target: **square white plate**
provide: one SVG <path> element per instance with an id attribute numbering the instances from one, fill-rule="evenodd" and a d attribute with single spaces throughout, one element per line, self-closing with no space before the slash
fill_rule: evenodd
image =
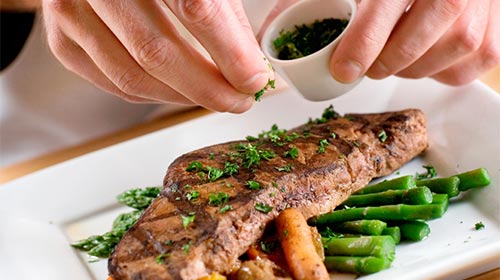
<path id="1" fill-rule="evenodd" d="M 397 256 L 390 269 L 364 278 L 369 279 L 404 279 L 463 278 L 500 266 L 500 96 L 478 82 L 464 87 L 449 87 L 430 80 L 404 80 L 393 78 L 381 81 L 365 80 L 349 94 L 329 102 L 314 103 L 303 100 L 297 93 L 287 90 L 264 99 L 250 111 L 241 115 L 213 114 L 190 121 L 62 163 L 0 186 L 0 279 L 105 279 L 107 275 L 106 261 L 89 263 L 86 255 L 78 252 L 68 245 L 73 241 L 107 231 L 116 213 L 129 210 L 117 204 L 114 196 L 127 189 L 161 184 L 168 165 L 178 156 L 191 150 L 212 144 L 243 138 L 268 129 L 275 123 L 281 128 L 291 128 L 307 121 L 309 117 L 317 118 L 330 103 L 341 113 L 352 112 L 379 112 L 413 107 L 422 109 L 427 114 L 430 146 L 424 155 L 407 164 L 400 170 L 400 174 L 414 174 L 423 171 L 421 164 L 433 164 L 441 177 L 480 167 L 487 167 L 493 181 L 489 187 L 471 191 L 452 203 L 443 218 L 430 222 L 432 234 L 422 242 L 402 244 L 397 247 Z M 480 221 L 486 225 L 484 230 L 474 231 L 474 224 Z"/>

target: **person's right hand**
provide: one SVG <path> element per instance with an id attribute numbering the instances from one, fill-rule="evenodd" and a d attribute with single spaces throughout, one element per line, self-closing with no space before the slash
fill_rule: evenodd
<path id="1" fill-rule="evenodd" d="M 43 0 L 44 19 L 47 30 L 48 43 L 52 51 L 65 67 L 92 82 L 101 88 L 131 102 L 148 102 L 196 104 L 215 111 L 240 113 L 249 109 L 254 102 L 254 93 L 263 88 L 273 76 L 253 34 L 240 0 L 184 1 L 165 0 L 161 1 L 107 0 L 89 0 L 85 1 L 69 0 Z M 182 23 L 200 42 L 209 53 L 213 61 L 203 56 L 180 35 L 166 13 L 167 6 Z"/>

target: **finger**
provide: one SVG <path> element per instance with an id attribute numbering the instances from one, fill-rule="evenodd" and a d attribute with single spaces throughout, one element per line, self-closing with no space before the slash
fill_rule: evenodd
<path id="1" fill-rule="evenodd" d="M 262 89 L 273 76 L 255 38 L 248 35 L 251 30 L 240 2 L 238 5 L 235 1 L 220 0 L 200 1 L 197 0 L 185 1 L 163 0 L 179 19 L 191 32 L 200 42 L 210 54 L 224 76 L 235 88 L 243 92 L 252 94 Z M 245 18 L 243 26 L 241 18 Z M 236 8 L 236 14 L 233 9 Z"/>
<path id="2" fill-rule="evenodd" d="M 168 18 L 162 3 L 151 1 L 109 0 L 108 1 L 90 0 L 91 5 L 94 10 L 137 62 L 146 72 L 191 100 L 193 102 L 209 109 L 223 112 L 228 111 L 236 113 L 244 112 L 252 106 L 253 97 L 238 91 L 232 87 L 222 75 L 216 65 L 207 59 L 182 38 Z"/>
<path id="3" fill-rule="evenodd" d="M 72 41 L 68 38 L 57 28 L 52 24 L 47 24 L 47 18 L 45 21 L 48 27 L 47 38 L 49 46 L 52 52 L 64 67 L 89 81 L 101 89 L 118 97 L 132 103 L 157 103 L 157 101 L 145 98 L 129 95 L 122 91 L 107 78 L 84 51 Z"/>
<path id="4" fill-rule="evenodd" d="M 407 13 L 401 19 L 395 28 L 382 52 L 370 68 L 367 73 L 369 77 L 377 79 L 382 79 L 399 71 L 408 66 L 419 58 L 436 43 L 439 38 L 445 33 L 460 15 L 467 4 L 467 0 L 441 0 L 437 1 L 415 1 Z"/>
<path id="5" fill-rule="evenodd" d="M 408 78 L 420 78 L 430 76 L 444 70 L 449 67 L 455 62 L 465 56 L 476 51 L 480 46 L 482 42 L 488 22 L 488 17 L 490 5 L 490 0 L 477 0 L 473 1 L 469 1 L 464 12 L 455 22 L 448 32 L 441 38 L 426 53 L 410 66 L 397 73 L 397 76 Z"/>
<path id="6" fill-rule="evenodd" d="M 64 14 L 58 9 L 60 26 L 65 34 L 69 34 L 70 39 L 78 43 L 101 70 L 120 90 L 128 95 L 142 97 L 164 103 L 192 104 L 191 101 L 146 73 L 131 57 L 116 38 L 95 14 L 88 4 L 83 1 L 79 1 L 69 9 L 66 9 Z"/>
<path id="7" fill-rule="evenodd" d="M 363 75 L 377 57 L 382 50 L 394 27 L 405 10 L 411 1 L 405 0 L 403 1 L 361 1 L 358 6 L 357 14 L 350 24 L 349 30 L 345 34 L 333 54 L 330 65 L 333 76 L 340 82 L 349 83 L 354 81 Z"/>
<path id="8" fill-rule="evenodd" d="M 456 64 L 443 71 L 431 76 L 435 79 L 441 82 L 452 85 L 463 85 L 472 81 L 478 77 L 483 73 L 496 66 L 500 65 L 500 17 L 497 16 L 500 12 L 500 0 L 492 0 L 490 4 L 489 20 L 487 29 L 482 43 L 479 49 L 475 52 L 467 56 Z"/>

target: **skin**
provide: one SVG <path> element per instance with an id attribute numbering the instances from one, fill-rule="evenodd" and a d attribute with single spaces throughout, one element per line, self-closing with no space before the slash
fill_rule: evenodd
<path id="1" fill-rule="evenodd" d="M 339 81 L 349 83 L 364 75 L 376 79 L 382 79 L 392 75 L 414 79 L 429 77 L 449 85 L 463 85 L 469 83 L 488 70 L 500 64 L 500 16 L 500 0 L 445 0 L 439 1 L 417 0 L 389 1 L 358 0 L 358 12 L 349 29 L 333 54 L 330 64 L 331 73 Z M 276 6 L 267 19 L 266 24 L 285 8 L 298 0 L 278 0 Z"/>
<path id="2" fill-rule="evenodd" d="M 215 111 L 240 113 L 249 109 L 253 103 L 253 94 L 262 88 L 273 75 L 263 57 L 239 0 L 174 1 L 92 0 L 43 0 L 43 11 L 49 45 L 56 57 L 70 70 L 92 82 L 104 90 L 131 102 L 196 104 Z M 330 60 L 331 73 L 339 81 L 349 83 L 364 75 L 376 79 L 382 79 L 392 75 L 414 79 L 428 77 L 450 85 L 461 85 L 469 83 L 486 71 L 500 64 L 500 10 L 500 0 L 412 0 L 392 1 L 358 0 L 358 13 Z M 183 38 L 165 12 L 168 7 L 186 28 L 199 40 L 212 58 L 207 58 Z M 29 0 L 17 1 L 6 0 L 1 2 L 1 9 L 31 9 L 38 6 L 40 1 Z M 279 13 L 298 0 L 277 0 L 276 5 L 268 17 L 262 29 Z"/>

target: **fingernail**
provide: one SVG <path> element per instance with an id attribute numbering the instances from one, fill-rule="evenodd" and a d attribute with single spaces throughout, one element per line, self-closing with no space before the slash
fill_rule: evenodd
<path id="1" fill-rule="evenodd" d="M 339 61 L 335 62 L 333 72 L 335 79 L 343 83 L 350 83 L 355 81 L 356 80 L 362 75 L 363 71 L 362 65 L 353 60 L 341 60 Z"/>
<path id="2" fill-rule="evenodd" d="M 246 81 L 243 85 L 246 88 L 258 88 L 260 89 L 266 85 L 264 84 L 267 84 L 269 78 L 269 74 L 266 72 L 259 72 Z"/>
<path id="3" fill-rule="evenodd" d="M 254 98 L 253 96 L 251 97 L 245 98 L 235 103 L 228 111 L 228 112 L 233 113 L 242 113 L 250 109 L 254 102 Z"/>
<path id="4" fill-rule="evenodd" d="M 387 67 L 379 60 L 377 59 L 372 65 L 368 71 L 370 77 L 376 79 L 382 79 L 388 76 L 389 76 L 389 71 Z"/>

